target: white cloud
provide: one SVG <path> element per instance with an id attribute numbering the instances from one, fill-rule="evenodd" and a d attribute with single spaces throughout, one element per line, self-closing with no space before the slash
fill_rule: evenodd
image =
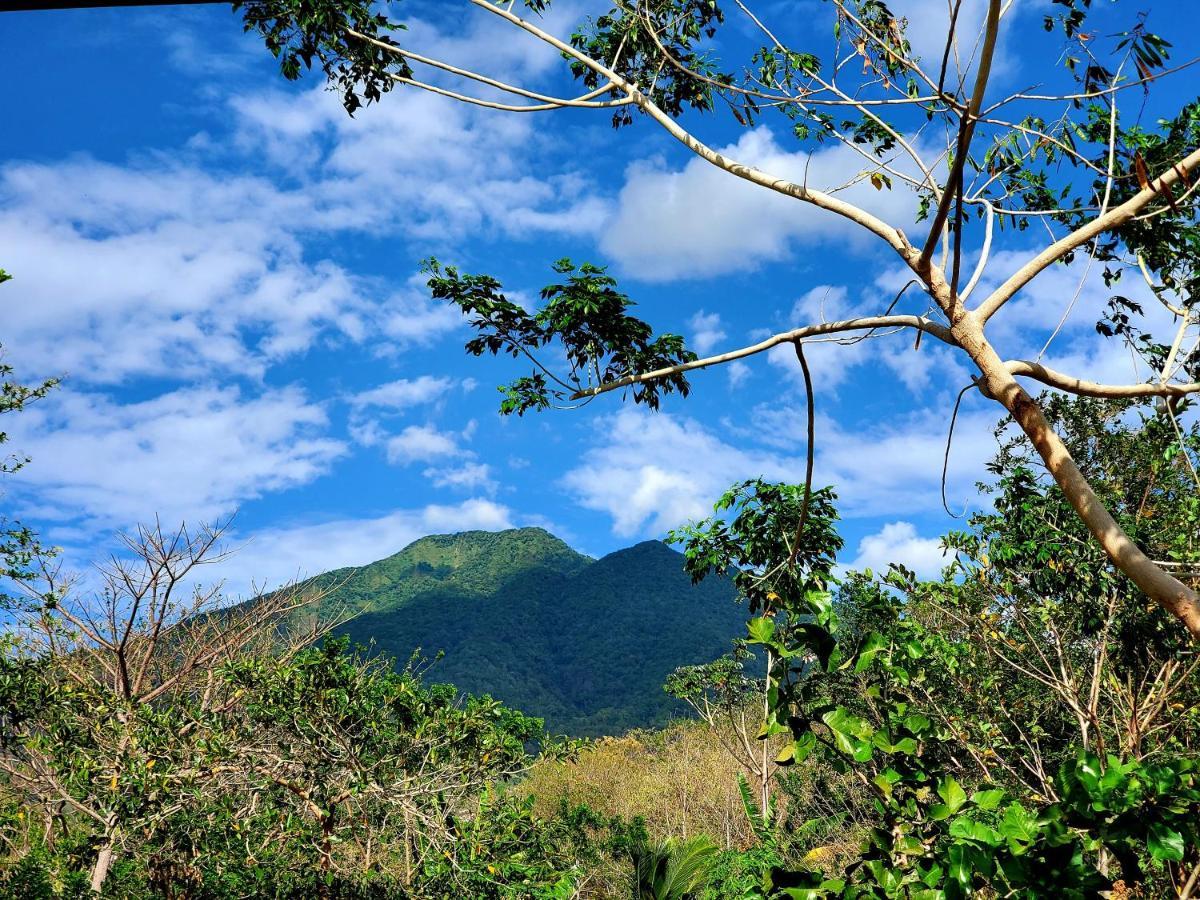
<path id="1" fill-rule="evenodd" d="M 316 84 L 307 92 L 277 89 L 206 99 L 219 105 L 228 130 L 207 130 L 185 146 L 132 156 L 124 165 L 79 158 L 50 164 L 10 163 L 0 169 L 0 242 L 17 280 L 5 288 L 5 339 L 24 372 L 71 375 L 77 381 L 117 384 L 130 377 L 201 378 L 230 374 L 260 379 L 269 367 L 322 341 L 370 342 L 377 353 L 424 342 L 460 325 L 462 317 L 445 303 L 432 304 L 419 277 L 392 291 L 329 260 L 320 240 L 332 234 L 379 234 L 401 227 L 408 241 L 445 239 L 487 229 L 521 237 L 536 232 L 591 234 L 608 211 L 588 180 L 568 163 L 529 174 L 528 161 L 561 139 L 555 130 L 540 129 L 521 116 L 495 114 L 403 87 L 351 120 L 333 93 Z M 441 30 L 412 19 L 405 39 L 507 76 L 536 79 L 564 68 L 558 53 L 531 51 L 526 41 L 499 40 L 494 17 L 475 13 Z M 203 47 L 197 37 L 209 21 L 193 16 L 164 40 L 168 57 L 180 66 L 238 66 L 262 53 L 237 35 L 236 46 Z"/>
<path id="2" fill-rule="evenodd" d="M 752 375 L 752 371 L 747 364 L 739 360 L 733 362 L 726 365 L 729 383 L 731 389 L 736 389 L 742 385 Z"/>
<path id="3" fill-rule="evenodd" d="M 924 70 L 935 78 L 942 59 L 949 26 L 949 5 L 943 0 L 895 0 L 888 5 L 897 17 L 907 18 L 909 24 L 906 33 L 914 52 L 920 59 Z M 958 8 L 956 20 L 957 45 L 949 59 L 948 87 L 955 87 L 957 72 L 965 79 L 972 78 L 988 9 L 988 0 L 964 0 Z M 993 83 L 1006 74 L 1016 61 L 1011 58 L 1010 48 L 1013 38 L 1019 34 L 1029 35 L 1029 23 L 1018 26 L 1015 20 L 1028 8 L 1038 5 L 1039 0 L 1016 0 L 1007 11 L 1002 21 L 993 64 Z M 973 82 L 965 80 L 967 91 Z"/>
<path id="4" fill-rule="evenodd" d="M 465 462 L 458 466 L 437 468 L 433 467 L 426 469 L 422 474 L 436 487 L 471 490 L 481 490 L 491 494 L 497 489 L 496 482 L 492 479 L 490 466 L 486 463 L 472 462 Z"/>
<path id="5" fill-rule="evenodd" d="M 335 96 L 322 88 L 298 95 L 274 91 L 238 97 L 231 101 L 237 128 L 237 144 L 244 152 L 258 154 L 288 175 L 305 182 L 305 194 L 314 204 L 313 223 L 324 228 L 376 229 L 401 225 L 410 237 L 441 241 L 489 229 L 513 236 L 537 232 L 592 234 L 608 213 L 607 204 L 593 193 L 590 182 L 566 167 L 527 174 L 532 152 L 553 146 L 554 132 L 537 129 L 527 118 L 481 109 L 412 89 L 400 89 L 353 119 L 347 116 Z"/>
<path id="6" fill-rule="evenodd" d="M 900 563 L 924 578 L 935 578 L 949 561 L 942 547 L 940 538 L 921 538 L 914 525 L 903 520 L 887 524 L 878 532 L 864 537 L 859 543 L 856 556 L 847 568 L 858 570 L 870 569 L 876 573 L 886 572 L 890 563 Z"/>
<path id="7" fill-rule="evenodd" d="M 805 342 L 804 350 L 818 398 L 842 387 L 859 369 L 871 367 L 873 377 L 899 381 L 911 392 L 923 391 L 931 385 L 943 389 L 963 387 L 970 379 L 959 352 L 926 335 L 916 348 L 914 330 L 907 329 L 894 334 L 880 329 L 865 339 L 866 332 L 853 332 L 828 339 L 812 339 Z M 884 313 L 892 299 L 890 293 L 869 285 L 853 299 L 848 288 L 834 285 L 816 285 L 797 299 L 785 323 L 786 328 Z M 768 351 L 768 360 L 798 382 L 802 375 L 793 345 L 785 344 Z M 925 296 L 913 291 L 914 298 Z M 899 311 L 911 311 L 902 306 Z"/>
<path id="8" fill-rule="evenodd" d="M 514 527 L 511 510 L 490 500 L 475 498 L 453 505 L 429 505 L 422 508 L 396 510 L 380 516 L 361 518 L 344 518 L 296 526 L 264 529 L 247 535 L 234 534 L 229 543 L 240 550 L 210 571 L 214 577 L 225 579 L 229 593 L 246 595 L 253 585 L 271 587 L 341 567 L 363 565 L 396 553 L 415 540 L 431 533 L 443 533 L 467 530 L 500 530 Z"/>
<path id="9" fill-rule="evenodd" d="M 376 407 L 396 411 L 432 402 L 442 397 L 453 385 L 453 378 L 424 375 L 414 379 L 399 379 L 350 396 L 350 402 L 353 407 L 360 409 Z"/>
<path id="10" fill-rule="evenodd" d="M 390 295 L 328 260 L 308 261 L 300 238 L 314 210 L 309 198 L 260 178 L 222 175 L 180 165 L 147 164 L 121 167 L 86 159 L 54 165 L 16 164 L 0 169 L 0 237 L 16 279 L 5 287 L 5 338 L 21 368 L 32 373 L 67 374 L 76 382 L 118 383 L 131 377 L 204 378 L 221 372 L 258 378 L 274 363 L 309 349 L 320 338 L 358 343 L 382 332 L 391 346 L 425 342 L 460 325 L 462 318 L 442 303 L 435 306 L 413 282 Z"/>
<path id="11" fill-rule="evenodd" d="M 692 158 L 680 169 L 672 169 L 661 159 L 638 161 L 629 166 L 612 220 L 606 223 L 600 238 L 601 247 L 632 275 L 651 280 L 698 278 L 752 268 L 760 263 L 784 258 L 800 240 L 811 246 L 830 240 L 844 246 L 856 246 L 873 239 L 860 227 L 843 218 L 744 181 L 698 158 Z M 870 166 L 855 150 L 837 144 L 808 153 L 782 150 L 769 128 L 761 127 L 745 133 L 735 144 L 718 150 L 723 155 L 782 178 L 827 189 L 845 183 Z M 896 222 L 911 220 L 914 198 L 901 185 L 884 192 L 859 183 L 838 195 Z"/>
<path id="12" fill-rule="evenodd" d="M 722 341 L 727 337 L 726 333 L 723 329 L 720 315 L 716 313 L 710 313 L 700 310 L 689 319 L 688 326 L 692 330 L 691 347 L 698 355 L 705 356 Z"/>
<path id="13" fill-rule="evenodd" d="M 815 481 L 835 486 L 844 516 L 889 516 L 941 511 L 941 477 L 949 423 L 949 407 L 897 413 L 885 421 L 837 422 L 824 415 L 817 415 Z M 985 462 L 994 455 L 997 447 L 993 432 L 1004 411 L 989 401 L 975 401 L 969 394 L 957 419 L 946 475 L 947 502 L 953 511 L 961 511 L 965 503 L 977 503 L 976 482 L 986 480 Z M 802 409 L 760 406 L 751 413 L 758 439 L 792 453 L 803 453 L 805 420 Z"/>
<path id="14" fill-rule="evenodd" d="M 29 488 L 35 490 L 41 518 L 66 523 L 84 522 L 105 528 L 124 527 L 160 516 L 164 522 L 211 520 L 231 513 L 245 500 L 304 484 L 322 475 L 347 448 L 343 443 L 326 437 L 327 415 L 298 388 L 277 389 L 246 397 L 236 388 L 195 387 L 177 390 L 146 401 L 122 404 L 107 395 L 61 390 L 27 410 L 12 425 L 14 445 L 38 460 L 15 477 L 21 499 Z"/>
<path id="15" fill-rule="evenodd" d="M 390 463 L 403 465 L 415 462 L 431 462 L 459 456 L 464 452 L 458 445 L 457 436 L 449 432 L 441 431 L 430 425 L 410 425 L 397 434 L 387 439 L 386 446 L 387 458 Z"/>
<path id="16" fill-rule="evenodd" d="M 562 486 L 584 507 L 609 514 L 615 534 L 626 537 L 638 534 L 660 535 L 686 521 L 709 515 L 716 499 L 732 482 L 752 478 L 799 483 L 804 475 L 804 412 L 793 408 L 761 406 L 751 411 L 752 428 L 727 425 L 725 437 L 688 418 L 624 409 L 596 424 L 602 438 L 562 479 Z M 930 411 L 896 416 L 891 422 L 842 425 L 820 415 L 817 425 L 815 484 L 835 486 L 842 514 L 848 517 L 892 516 L 941 510 L 941 475 L 948 417 L 942 412 Z M 947 475 L 947 498 L 953 509 L 976 497 L 974 483 L 987 477 L 983 464 L 996 451 L 992 432 L 1001 414 L 986 406 L 961 412 Z"/>
<path id="17" fill-rule="evenodd" d="M 598 425 L 598 431 L 606 437 L 602 444 L 585 453 L 579 465 L 564 476 L 563 484 L 582 506 L 610 514 L 615 534 L 625 537 L 647 532 L 659 535 L 688 521 L 710 515 L 713 501 L 732 481 L 761 474 L 774 479 L 793 478 L 804 470 L 766 455 L 756 455 L 723 442 L 697 422 L 664 414 L 650 415 L 626 408 Z"/>

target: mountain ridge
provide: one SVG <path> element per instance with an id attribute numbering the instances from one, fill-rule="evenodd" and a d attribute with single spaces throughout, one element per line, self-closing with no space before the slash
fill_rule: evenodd
<path id="1" fill-rule="evenodd" d="M 332 570 L 301 583 L 330 591 L 322 606 L 358 612 L 337 631 L 404 664 L 416 650 L 434 660 L 427 678 L 453 683 L 467 693 L 488 693 L 526 713 L 544 717 L 550 730 L 580 736 L 621 733 L 632 727 L 656 727 L 684 710 L 661 689 L 664 679 L 676 666 L 705 662 L 727 651 L 730 640 L 744 633 L 744 613 L 728 580 L 712 577 L 695 586 L 683 570 L 683 556 L 660 541 L 644 541 L 595 559 L 580 553 L 543 528 L 516 528 L 497 532 L 473 531 L 426 536 L 371 564 Z"/>

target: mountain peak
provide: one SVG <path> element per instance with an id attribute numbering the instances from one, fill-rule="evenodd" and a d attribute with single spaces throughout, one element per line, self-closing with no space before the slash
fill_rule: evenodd
<path id="1" fill-rule="evenodd" d="M 553 731 L 595 735 L 660 723 L 680 709 L 661 687 L 674 667 L 706 662 L 728 651 L 730 641 L 744 631 L 744 618 L 731 585 L 718 577 L 694 586 L 683 568 L 683 556 L 660 541 L 646 541 L 595 560 L 578 553 L 543 528 L 522 528 L 496 532 L 474 531 L 429 536 L 414 542 L 395 555 L 355 570 L 335 590 L 333 600 L 363 612 L 338 630 L 400 661 L 407 660 L 417 648 L 430 660 L 441 655 L 430 674 L 470 693 L 488 693 L 528 713 L 544 717 Z M 657 623 L 686 622 L 687 628 L 661 628 Z"/>
<path id="2" fill-rule="evenodd" d="M 541 527 L 525 527 L 496 531 L 475 530 L 426 536 L 415 541 L 384 562 L 391 561 L 448 573 L 470 566 L 474 567 L 498 565 L 502 569 L 508 569 L 510 564 L 522 568 L 532 565 L 548 565 L 556 569 L 574 570 L 591 559 L 578 553 L 563 541 Z"/>
<path id="3" fill-rule="evenodd" d="M 615 562 L 632 559 L 649 559 L 673 562 L 677 560 L 679 567 L 682 571 L 683 557 L 680 553 L 661 540 L 648 540 L 612 552 L 604 556 L 600 562 L 611 561 Z"/>

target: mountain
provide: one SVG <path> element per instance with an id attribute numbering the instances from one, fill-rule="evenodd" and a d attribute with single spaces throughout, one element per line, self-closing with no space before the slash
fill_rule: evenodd
<path id="1" fill-rule="evenodd" d="M 422 538 L 391 557 L 361 567 L 336 570 L 309 580 L 308 584 L 331 590 L 323 604 L 362 612 L 339 630 L 404 664 L 418 648 L 427 659 L 443 653 L 426 678 L 452 683 L 468 693 L 487 693 L 524 712 L 544 718 L 550 731 L 590 737 L 660 724 L 681 708 L 661 688 L 666 677 L 676 666 L 706 662 L 728 651 L 731 639 L 744 633 L 745 612 L 728 581 L 714 577 L 694 586 L 682 569 L 683 556 L 660 542 L 647 542 L 595 559 L 582 555 L 542 528 L 527 528 L 496 532 L 467 532 Z"/>

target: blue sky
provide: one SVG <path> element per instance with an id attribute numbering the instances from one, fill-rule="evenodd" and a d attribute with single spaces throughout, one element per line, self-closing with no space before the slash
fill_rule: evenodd
<path id="1" fill-rule="evenodd" d="M 682 332 L 700 353 L 728 349 L 819 318 L 881 309 L 902 281 L 893 258 L 824 214 L 765 194 L 690 157 L 647 121 L 614 134 L 604 112 L 561 111 L 528 118 L 471 108 L 412 90 L 397 90 L 351 120 L 315 77 L 288 84 L 226 6 L 7 14 L 1 17 L 0 263 L 16 277 L 1 290 L 0 333 L 8 360 L 26 378 L 63 374 L 63 388 L 9 424 L 14 446 L 34 462 L 10 483 L 4 503 L 82 565 L 109 546 L 112 532 L 158 515 L 166 523 L 235 517 L 232 542 L 244 548 L 223 567 L 233 590 L 381 558 L 426 533 L 539 524 L 593 555 L 653 537 L 706 510 L 730 481 L 755 476 L 799 481 L 804 470 L 803 391 L 790 351 L 696 374 L 693 395 L 652 416 L 605 397 L 583 409 L 501 419 L 495 386 L 519 371 L 507 361 L 468 359 L 460 349 L 469 332 L 456 314 L 429 301 L 417 265 L 426 256 L 499 277 L 515 296 L 532 299 L 563 255 L 608 265 L 658 330 Z M 836 485 L 843 500 L 846 562 L 878 566 L 894 557 L 928 573 L 939 564 L 936 536 L 956 523 L 942 511 L 938 486 L 950 404 L 970 373 L 947 349 L 903 336 L 811 350 L 818 392 L 817 478 Z M 1092 326 L 1107 294 L 1095 274 L 1077 265 L 1048 271 L 997 321 L 996 340 L 1007 355 L 1033 358 L 1067 313 L 1044 358 L 1069 371 L 1118 382 L 1147 377 L 1117 344 L 1099 341 Z M 444 4 L 416 2 L 397 9 L 412 27 L 402 42 L 534 87 L 562 83 L 561 62 L 478 14 L 448 14 Z M 778 122 L 747 129 L 716 118 L 691 121 L 709 142 L 773 172 L 815 180 L 853 175 L 862 162 L 842 148 L 805 151 Z M 951 457 L 947 492 L 952 508 L 974 507 L 1000 408 L 968 396 Z M 1042 3 L 1022 1 L 1011 14 L 994 91 L 1023 85 L 1028 63 L 1059 51 L 1041 27 Z M 985 281 L 1009 274 L 1044 235 L 1005 233 L 998 239 Z M 850 193 L 898 223 L 912 221 L 916 202 L 906 190 L 875 193 L 863 184 Z M 936 33 L 943 2 L 908 0 L 892 5 L 922 23 L 917 43 Z M 1192 74 L 1184 73 L 1146 104 L 1131 96 L 1131 116 L 1185 97 Z M 764 6 L 806 24 L 828 9 L 816 2 Z M 576 3 L 551 16 L 549 27 L 564 36 L 581 8 Z M 1192 5 L 1155 2 L 1153 25 Z"/>

